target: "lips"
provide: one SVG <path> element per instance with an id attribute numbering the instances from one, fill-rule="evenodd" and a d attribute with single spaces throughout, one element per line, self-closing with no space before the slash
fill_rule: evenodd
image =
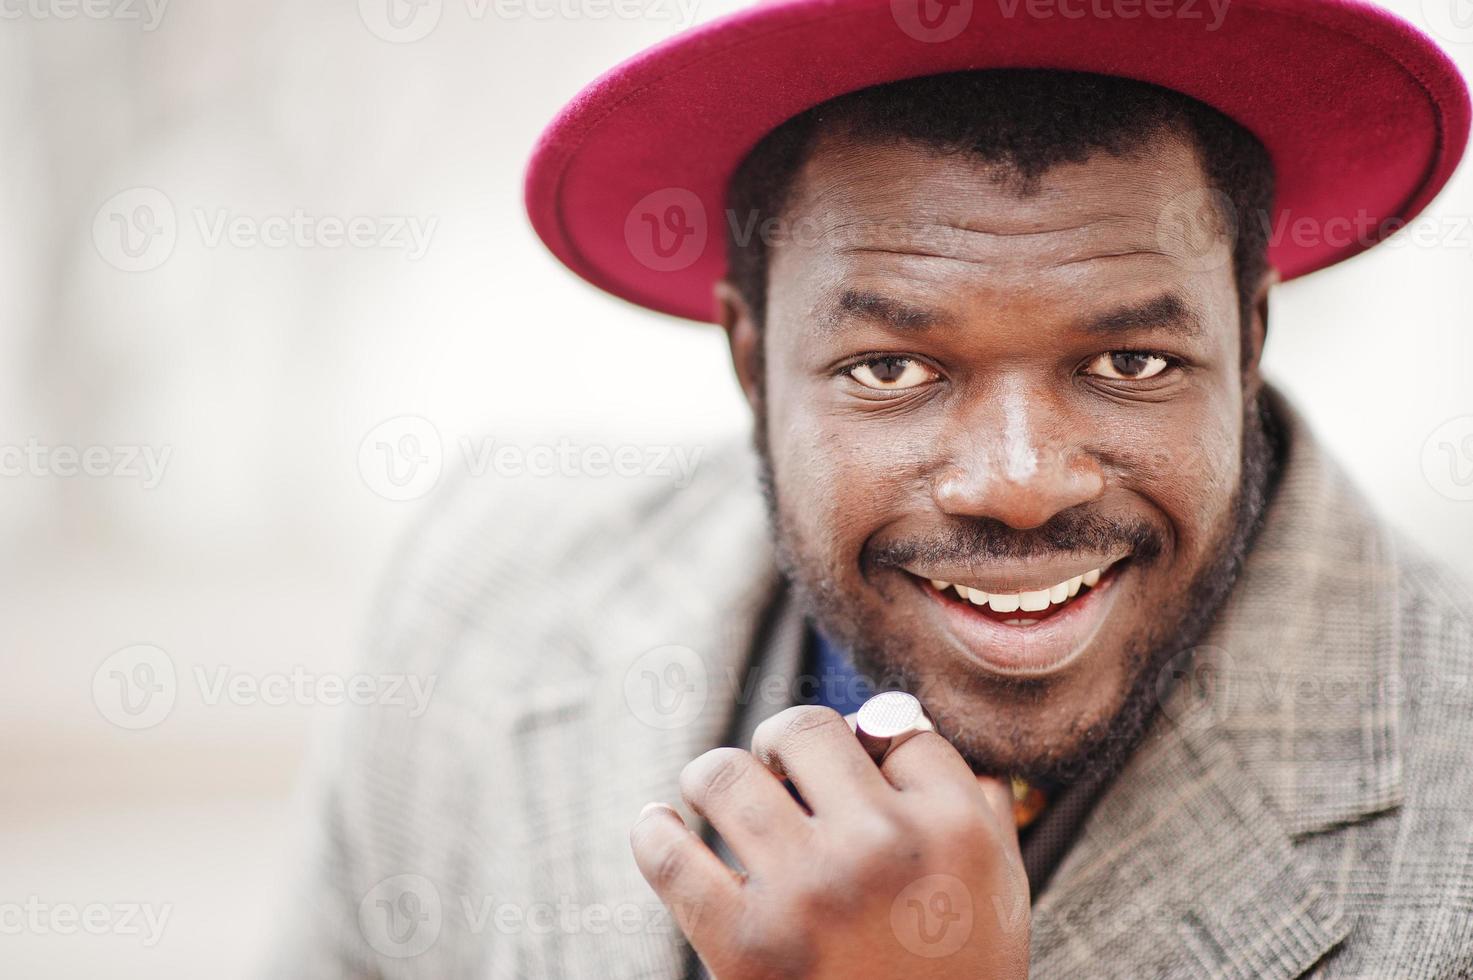
<path id="1" fill-rule="evenodd" d="M 1109 560 L 1086 570 L 1053 568 L 1033 579 L 1061 577 L 1049 585 L 1026 583 L 1024 587 L 1015 587 L 1016 578 L 1004 580 L 1000 575 L 989 583 L 977 575 L 972 583 L 958 583 L 911 574 L 916 586 L 925 595 L 942 631 L 949 636 L 968 658 L 993 673 L 1014 676 L 1040 676 L 1060 671 L 1083 655 L 1108 616 L 1129 561 Z"/>

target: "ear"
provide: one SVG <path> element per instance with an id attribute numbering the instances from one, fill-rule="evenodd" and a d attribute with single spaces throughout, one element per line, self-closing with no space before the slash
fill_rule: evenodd
<path id="1" fill-rule="evenodd" d="M 728 281 L 722 280 L 716 284 L 714 291 L 719 313 L 719 321 L 727 335 L 733 366 L 740 386 L 750 407 L 760 416 L 763 362 L 761 334 L 750 306 L 738 289 Z"/>
<path id="2" fill-rule="evenodd" d="M 1258 384 L 1260 363 L 1265 343 L 1269 319 L 1269 295 L 1272 288 L 1280 282 L 1279 270 L 1270 266 L 1260 279 L 1255 289 L 1250 312 L 1250 322 L 1242 340 L 1249 348 L 1243 352 L 1243 371 L 1252 377 L 1254 389 Z"/>

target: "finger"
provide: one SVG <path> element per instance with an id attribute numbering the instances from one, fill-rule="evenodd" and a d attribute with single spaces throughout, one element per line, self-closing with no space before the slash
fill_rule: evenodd
<path id="1" fill-rule="evenodd" d="M 891 791 L 843 717 L 830 708 L 810 705 L 791 707 L 765 720 L 755 729 L 751 753 L 776 776 L 790 779 L 809 808 L 816 814 L 838 807 L 851 808 L 857 799 L 874 798 Z"/>
<path id="2" fill-rule="evenodd" d="M 1030 902 L 1029 897 L 1031 890 L 1021 852 L 1014 810 L 1011 780 L 1005 777 L 1000 779 L 988 776 L 977 776 L 977 783 L 987 801 L 987 809 L 995 828 L 1006 859 L 1004 864 L 1010 883 L 1009 889 L 1018 904 L 1014 907 L 1019 911 L 1018 921 L 1026 922 L 1026 911 Z M 1026 938 L 1027 932 L 1026 927 L 1021 934 Z"/>
<path id="3" fill-rule="evenodd" d="M 884 759 L 880 769 L 886 779 L 899 790 L 912 792 L 921 791 L 963 794 L 974 797 L 976 792 L 973 786 L 977 779 L 970 767 L 951 743 L 937 733 L 928 731 L 915 734 L 890 750 Z"/>
<path id="4" fill-rule="evenodd" d="M 682 795 L 693 810 L 711 823 L 746 870 L 757 873 L 781 866 L 797 858 L 808 833 L 808 816 L 775 776 L 749 753 L 731 746 L 710 750 L 686 765 L 679 778 Z"/>
<path id="5" fill-rule="evenodd" d="M 989 808 L 996 819 L 1004 840 L 1015 850 L 1019 849 L 1018 834 L 1014 812 L 1014 800 L 1010 780 L 979 775 L 975 777 L 978 784 L 987 800 Z"/>
<path id="6" fill-rule="evenodd" d="M 630 844 L 640 872 L 672 914 L 693 945 L 700 946 L 700 938 L 715 928 L 713 924 L 730 920 L 741 901 L 741 882 L 698 835 L 689 830 L 678 813 L 666 804 L 653 803 L 646 806 L 630 832 Z"/>

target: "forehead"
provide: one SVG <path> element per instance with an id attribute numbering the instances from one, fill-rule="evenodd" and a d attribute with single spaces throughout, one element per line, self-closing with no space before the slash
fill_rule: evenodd
<path id="1" fill-rule="evenodd" d="M 885 279 L 888 292 L 905 291 L 930 300 L 1056 295 L 1077 300 L 1080 293 L 1143 294 L 1171 287 L 1185 292 L 1218 292 L 1231 278 L 1231 245 L 1209 194 L 1197 152 L 1183 137 L 1165 135 L 1127 158 L 1100 152 L 1080 162 L 1060 163 L 1023 189 L 1010 171 L 961 153 L 946 154 L 912 143 L 868 145 L 830 137 L 821 138 L 797 175 L 773 250 L 770 272 L 774 302 L 785 291 L 805 296 L 808 305 L 832 298 L 866 279 Z"/>

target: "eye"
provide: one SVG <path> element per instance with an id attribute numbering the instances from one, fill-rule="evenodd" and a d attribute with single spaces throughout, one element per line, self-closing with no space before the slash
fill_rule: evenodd
<path id="1" fill-rule="evenodd" d="M 1099 355 L 1086 369 L 1088 373 L 1110 380 L 1127 380 L 1138 381 L 1152 379 L 1172 366 L 1170 360 L 1164 356 L 1145 351 L 1113 351 Z"/>
<path id="2" fill-rule="evenodd" d="M 907 357 L 891 356 L 871 359 L 847 369 L 846 373 L 866 387 L 879 390 L 901 390 L 914 388 L 933 380 L 937 377 L 936 373 L 918 361 Z"/>

